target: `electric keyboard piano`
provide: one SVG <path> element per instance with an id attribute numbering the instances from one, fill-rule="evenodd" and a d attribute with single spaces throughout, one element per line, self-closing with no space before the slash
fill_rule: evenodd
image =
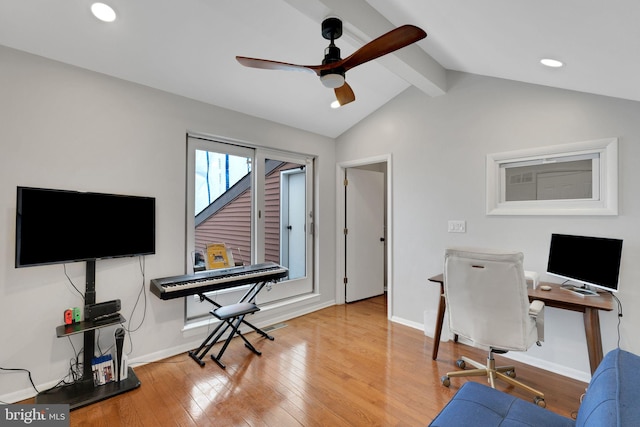
<path id="1" fill-rule="evenodd" d="M 254 284 L 258 282 L 265 282 L 274 281 L 288 276 L 288 269 L 273 262 L 203 271 L 192 274 L 153 279 L 150 282 L 150 291 L 161 299 L 166 300 L 239 286 L 247 284 Z"/>

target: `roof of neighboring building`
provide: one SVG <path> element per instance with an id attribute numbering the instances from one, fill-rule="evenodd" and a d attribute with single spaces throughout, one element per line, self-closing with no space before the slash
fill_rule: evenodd
<path id="1" fill-rule="evenodd" d="M 249 172 L 242 178 L 199 213 L 195 217 L 195 225 L 196 227 L 203 222 L 230 203 L 250 188 L 251 182 L 252 172 Z M 267 160 L 265 166 L 265 176 L 268 175 L 285 162 L 273 160 Z"/>

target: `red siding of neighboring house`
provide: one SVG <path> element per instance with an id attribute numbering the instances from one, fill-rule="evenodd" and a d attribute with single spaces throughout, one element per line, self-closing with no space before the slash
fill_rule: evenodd
<path id="1" fill-rule="evenodd" d="M 195 230 L 195 244 L 196 250 L 202 250 L 205 252 L 206 245 L 212 243 L 225 243 L 227 248 L 231 248 L 235 262 L 242 262 L 250 265 L 250 237 L 251 229 L 250 224 L 251 218 L 250 213 L 251 207 L 250 194 L 248 190 L 201 223 Z"/>
<path id="2" fill-rule="evenodd" d="M 285 165 L 276 169 L 273 173 L 269 175 L 265 181 L 265 215 L 264 219 L 265 225 L 265 260 L 275 262 L 280 264 L 280 185 L 280 171 L 292 168 Z"/>

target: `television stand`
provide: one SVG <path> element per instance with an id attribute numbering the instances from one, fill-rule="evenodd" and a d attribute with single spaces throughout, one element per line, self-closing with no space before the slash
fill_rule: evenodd
<path id="1" fill-rule="evenodd" d="M 91 362 L 95 352 L 95 330 L 101 328 L 122 323 L 127 320 L 121 315 L 104 321 L 87 320 L 75 324 L 58 326 L 56 330 L 57 338 L 82 333 L 84 337 L 83 366 L 83 378 L 72 384 L 56 387 L 38 394 L 35 399 L 35 404 L 69 404 L 71 410 L 104 400 L 134 389 L 142 385 L 133 370 L 129 366 L 127 378 L 118 382 L 114 381 L 98 386 L 94 385 Z M 86 277 L 85 304 L 95 304 L 95 260 L 86 261 Z"/>
<path id="2" fill-rule="evenodd" d="M 107 399 L 134 389 L 140 386 L 140 382 L 133 370 L 129 368 L 127 378 L 118 382 L 113 381 L 99 386 L 95 386 L 92 378 L 85 380 L 81 380 L 69 385 L 59 387 L 40 393 L 36 396 L 35 404 L 55 404 L 62 403 L 69 404 L 71 410 L 92 404 Z"/>

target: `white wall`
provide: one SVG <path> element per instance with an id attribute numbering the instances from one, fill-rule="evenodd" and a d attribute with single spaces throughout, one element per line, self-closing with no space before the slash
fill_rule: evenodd
<path id="1" fill-rule="evenodd" d="M 450 86 L 446 95 L 430 98 L 410 88 L 337 139 L 336 158 L 339 163 L 388 153 L 392 154 L 393 246 L 393 319 L 409 324 L 422 325 L 424 310 L 435 312 L 438 300 L 438 286 L 427 282 L 427 278 L 441 272 L 444 248 L 451 245 L 465 245 L 516 249 L 525 252 L 525 269 L 545 273 L 550 233 L 557 232 L 624 238 L 624 244 L 619 297 L 624 310 L 620 328 L 622 348 L 640 354 L 640 337 L 635 329 L 640 323 L 640 267 L 637 262 L 640 254 L 640 197 L 638 192 L 640 151 L 640 103 L 461 73 L 451 72 L 448 77 Z M 611 217 L 511 216 L 485 216 L 485 155 L 491 153 L 597 139 L 606 137 L 619 137 L 619 215 Z M 524 357 L 510 353 L 513 357 L 584 380 L 589 380 L 589 366 L 581 314 L 548 308 L 546 316 L 546 342 L 542 348 L 532 348 Z M 617 345 L 617 312 L 600 312 L 604 353 Z M 449 219 L 467 220 L 467 232 L 463 234 L 446 233 Z M 555 281 L 544 273 L 542 280 Z"/>
<path id="2" fill-rule="evenodd" d="M 96 267 L 97 301 L 103 301 L 118 298 L 122 299 L 122 312 L 128 320 L 141 286 L 147 291 L 149 279 L 184 273 L 185 186 L 186 132 L 192 131 L 217 135 L 265 146 L 317 155 L 317 166 L 319 197 L 316 209 L 317 229 L 335 230 L 335 149 L 333 140 L 273 123 L 27 54 L 0 46 L 0 233 L 2 240 L 0 247 L 0 367 L 29 369 L 38 388 L 52 385 L 65 375 L 74 352 L 68 338 L 56 338 L 55 327 L 63 323 L 63 310 L 84 304 L 67 280 L 62 265 L 14 269 L 16 185 L 152 196 L 157 198 L 157 254 L 146 257 L 146 284 L 142 279 L 138 259 L 130 258 L 98 261 Z M 181 299 L 162 301 L 147 292 L 144 324 L 133 335 L 132 362 L 150 361 L 197 347 L 207 334 L 205 329 L 183 332 L 184 303 Z M 315 257 L 322 266 L 318 271 L 321 295 L 303 303 L 258 314 L 253 319 L 257 325 L 266 325 L 335 303 L 335 233 L 317 233 L 320 248 Z M 0 401 L 16 401 L 34 394 L 26 374 L 0 372 Z M 67 272 L 76 285 L 83 291 L 85 274 L 84 263 L 68 264 Z M 100 343 L 104 351 L 112 341 L 113 328 L 103 328 Z M 140 307 L 129 324 L 136 326 L 143 320 Z M 81 334 L 71 338 L 77 352 L 82 346 Z M 42 242 L 45 249 L 54 250 L 58 242 Z M 127 341 L 124 350 L 131 350 Z"/>

